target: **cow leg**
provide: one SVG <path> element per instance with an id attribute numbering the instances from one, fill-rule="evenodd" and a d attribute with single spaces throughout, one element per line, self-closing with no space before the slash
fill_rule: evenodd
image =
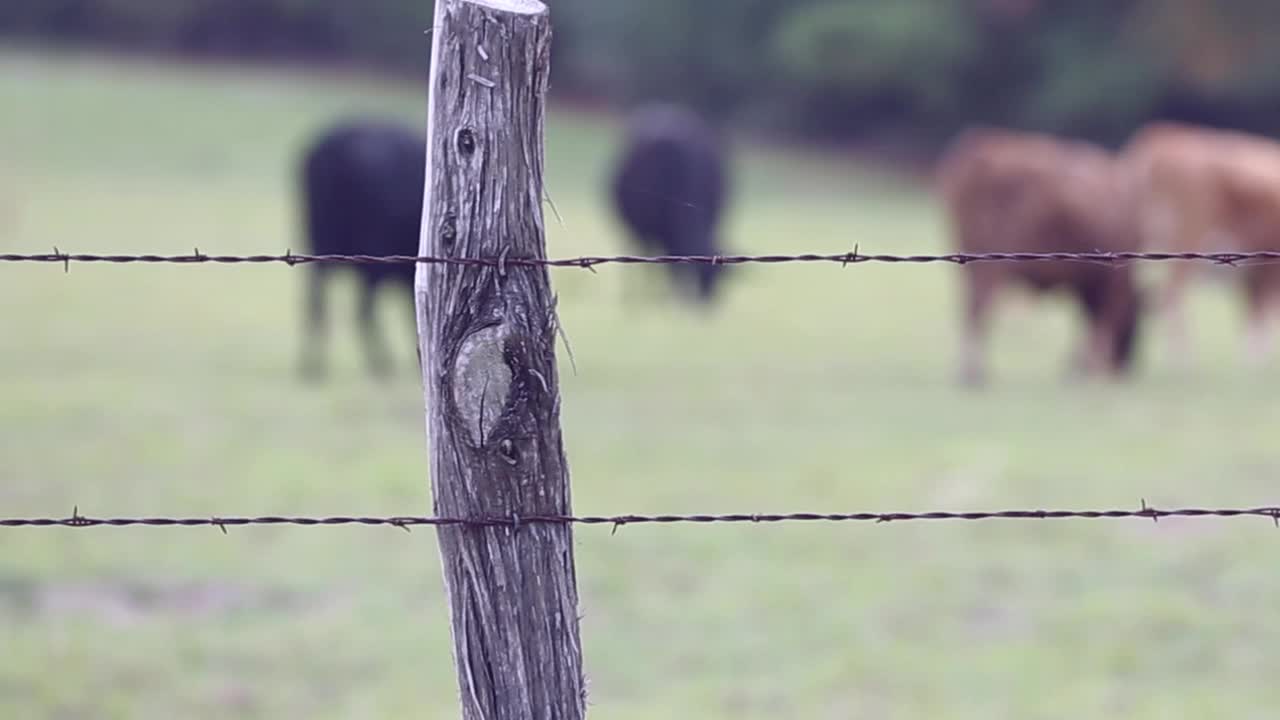
<path id="1" fill-rule="evenodd" d="M 305 380 L 316 380 L 324 375 L 324 366 L 321 356 L 327 330 L 325 287 L 330 268 L 322 264 L 313 264 L 308 267 L 308 274 L 306 294 L 306 319 L 300 367 L 300 374 Z"/>
<path id="2" fill-rule="evenodd" d="M 1069 354 L 1063 378 L 1068 382 L 1075 382 L 1096 374 L 1100 371 L 1102 364 L 1102 359 L 1105 355 L 1105 341 L 1099 327 L 1086 317 L 1086 329 L 1081 339 L 1076 342 Z"/>
<path id="3" fill-rule="evenodd" d="M 1075 382 L 1090 374 L 1091 370 L 1091 356 L 1094 351 L 1094 333 L 1091 329 L 1086 335 L 1083 342 L 1077 342 L 1070 353 L 1063 377 L 1068 382 Z"/>
<path id="4" fill-rule="evenodd" d="M 377 323 L 375 302 L 378 283 L 376 279 L 365 279 L 360 285 L 357 312 L 357 321 L 359 325 L 369 369 L 372 375 L 378 378 L 386 378 L 390 372 L 390 359 Z"/>
<path id="5" fill-rule="evenodd" d="M 1111 369 L 1111 359 L 1114 355 L 1113 350 L 1114 327 L 1118 319 L 1115 315 L 1110 284 L 1113 278 L 1108 277 L 1086 281 L 1076 289 L 1086 329 L 1083 340 L 1073 355 L 1068 372 L 1068 378 L 1072 379 L 1107 374 Z"/>
<path id="6" fill-rule="evenodd" d="M 1256 368 L 1264 365 L 1271 352 L 1272 341 L 1269 324 L 1262 309 L 1251 309 L 1246 345 L 1246 358 L 1249 365 Z"/>
<path id="7" fill-rule="evenodd" d="M 716 284 L 722 274 L 732 266 L 723 266 L 703 265 L 697 267 L 696 287 L 697 291 L 696 296 L 698 300 L 704 304 L 708 304 L 714 301 Z"/>
<path id="8" fill-rule="evenodd" d="M 714 299 L 717 284 L 725 272 L 736 266 L 724 265 L 698 264 L 689 266 L 690 276 L 690 283 L 694 299 L 703 304 L 710 304 Z M 717 254 L 714 242 L 710 242 L 708 248 L 700 254 L 711 255 Z M 707 229 L 705 237 L 710 237 L 711 230 Z"/>
<path id="9" fill-rule="evenodd" d="M 1268 281 L 1272 280 L 1263 267 L 1249 269 L 1245 278 L 1247 306 L 1246 358 L 1250 365 L 1257 367 L 1265 363 L 1271 352 L 1272 343 L 1270 318 L 1271 302 L 1274 296 Z"/>
<path id="10" fill-rule="evenodd" d="M 1077 349 L 1069 376 L 1072 380 L 1105 375 L 1113 372 L 1110 359 L 1113 355 L 1112 332 L 1106 322 L 1098 320 L 1090 323 L 1085 342 Z"/>
<path id="11" fill-rule="evenodd" d="M 1172 265 L 1162 292 L 1161 303 L 1167 325 L 1169 345 L 1173 361 L 1179 367 L 1186 368 L 1192 364 L 1192 353 L 1189 340 L 1185 303 L 1185 296 L 1192 269 L 1189 263 L 1176 263 Z"/>
<path id="12" fill-rule="evenodd" d="M 981 268 L 974 267 L 966 269 L 967 293 L 964 323 L 962 333 L 960 367 L 960 381 L 964 386 L 975 387 L 985 384 L 986 376 L 984 349 L 989 332 L 992 303 L 996 290 L 996 281 L 992 275 L 981 272 Z"/>

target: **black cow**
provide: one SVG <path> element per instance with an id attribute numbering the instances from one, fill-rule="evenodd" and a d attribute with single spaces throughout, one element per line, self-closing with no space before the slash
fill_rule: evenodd
<path id="1" fill-rule="evenodd" d="M 696 113 L 679 106 L 662 103 L 639 107 L 630 117 L 624 147 L 613 177 L 612 198 L 617 212 L 630 234 L 630 239 L 644 252 L 672 255 L 722 255 L 717 233 L 729 191 L 725 148 L 711 128 Z M 699 264 L 669 264 L 673 282 L 683 286 L 700 302 L 711 302 L 724 265 Z"/>
<path id="2" fill-rule="evenodd" d="M 382 120 L 359 118 L 345 121 L 324 132 L 307 148 L 299 169 L 306 240 L 312 254 L 417 255 L 424 189 L 425 137 L 408 128 Z M 319 355 L 326 325 L 325 280 L 338 268 L 347 267 L 356 271 L 360 285 L 357 319 L 360 325 L 370 372 L 384 378 L 390 370 L 387 352 L 375 322 L 374 305 L 377 287 L 385 281 L 405 291 L 411 302 L 416 265 L 409 263 L 381 264 L 350 264 L 314 263 L 310 265 L 306 300 L 307 324 L 301 367 L 303 377 L 316 378 L 324 372 Z"/>

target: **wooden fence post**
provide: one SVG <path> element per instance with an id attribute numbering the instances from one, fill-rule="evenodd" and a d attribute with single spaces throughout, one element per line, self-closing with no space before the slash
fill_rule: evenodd
<path id="1" fill-rule="evenodd" d="M 437 516 L 506 519 L 571 513 L 569 474 L 562 444 L 555 345 L 557 322 L 547 267 L 511 263 L 519 258 L 546 258 L 543 211 L 543 136 L 551 31 L 547 7 L 538 0 L 437 0 L 429 84 L 428 143 L 420 255 L 504 259 L 498 266 L 419 264 L 415 292 L 427 417 L 430 472 Z M 571 525 L 562 523 L 516 523 L 504 526 L 442 526 L 438 532 L 464 719 L 574 720 L 585 716 L 585 694 Z"/>

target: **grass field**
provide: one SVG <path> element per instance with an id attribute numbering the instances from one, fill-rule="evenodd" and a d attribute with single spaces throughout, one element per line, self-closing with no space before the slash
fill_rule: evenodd
<path id="1" fill-rule="evenodd" d="M 624 279 L 660 277 L 639 267 L 552 271 L 578 371 L 562 352 L 563 418 L 577 513 L 1060 508 L 1264 504 L 1280 501 L 1276 367 L 1251 370 L 1239 359 L 1240 318 L 1233 296 L 1211 284 L 1198 290 L 1192 307 L 1199 364 L 1182 372 L 1167 361 L 1156 324 L 1144 339 L 1141 374 L 1128 386 L 1066 385 L 1061 376 L 1074 318 L 1063 304 L 1020 307 L 1002 315 L 993 349 L 993 387 L 979 394 L 955 387 L 955 269 L 948 266 L 744 267 L 718 310 L 704 316 L 662 299 L 624 306 Z M 592 718 L 1265 718 L 1280 699 L 1279 624 L 1268 615 L 1280 593 L 1280 533 L 1265 521 L 1208 521 L 843 525 L 580 528 L 575 531 Z M 350 285 L 336 288 L 331 382 L 309 387 L 296 378 L 303 269 L 280 266 L 4 266 L 0 270 L 0 515 L 91 515 L 416 514 L 430 511 L 420 393 L 413 372 L 408 308 L 384 297 L 384 328 L 400 350 L 399 378 L 383 386 L 366 377 L 351 323 Z M 358 527 L 231 529 L 0 530 L 0 718 L 456 718 L 455 684 L 434 533 Z M 184 68 L 13 51 L 0 54 L 0 250 L 17 251 L 272 253 L 299 247 L 291 200 L 294 156 L 310 134 L 346 111 L 381 112 L 422 123 L 425 102 L 415 89 L 304 75 Z M 834 158 L 743 148 L 728 236 L 735 251 L 930 252 L 944 248 L 936 205 L 921 191 Z M 558 113 L 548 121 L 548 188 L 564 222 L 549 221 L 552 256 L 624 250 L 601 196 L 615 130 L 604 121 Z"/>

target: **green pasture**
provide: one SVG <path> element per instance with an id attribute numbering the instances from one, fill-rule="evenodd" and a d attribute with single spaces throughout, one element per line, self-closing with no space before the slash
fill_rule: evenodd
<path id="1" fill-rule="evenodd" d="M 1168 359 L 1158 321 L 1144 335 L 1138 376 L 1129 385 L 1067 384 L 1063 371 L 1075 328 L 1070 305 L 1009 303 L 998 318 L 990 389 L 970 393 L 954 383 L 958 311 L 955 267 L 867 265 L 741 267 L 716 310 L 698 313 L 665 297 L 660 270 L 627 266 L 551 272 L 577 371 L 561 352 L 563 423 L 579 514 L 811 511 L 899 511 L 1269 504 L 1280 502 L 1280 375 L 1243 363 L 1239 306 L 1225 286 L 1206 282 L 1194 294 L 1195 364 L 1182 371 Z M 669 718 L 1271 718 L 1280 699 L 1280 621 L 1280 533 L 1266 520 L 1104 521 L 732 526 L 577 527 L 575 534 L 592 717 L 610 720 Z M 424 514 L 430 510 L 421 395 L 414 373 L 408 305 L 383 297 L 383 328 L 398 349 L 398 377 L 382 384 L 366 376 L 354 329 L 351 284 L 334 286 L 330 382 L 306 386 L 296 375 L 303 267 L 239 266 L 5 265 L 0 266 L 0 516 L 93 515 Z M 230 529 L 0 529 L 0 718 L 456 718 L 455 680 L 434 534 L 426 530 L 273 527 Z M 0 53 L 0 251 L 273 253 L 300 247 L 292 196 L 295 156 L 312 133 L 346 112 L 383 113 L 423 123 L 421 87 L 297 72 L 163 66 L 91 56 L 52 56 L 13 49 Z M 922 185 L 861 170 L 850 155 L 754 148 L 741 139 L 728 239 L 742 252 L 936 252 L 945 247 L 937 206 Z M 547 213 L 552 256 L 625 252 L 602 192 L 617 130 L 607 119 L 556 111 L 548 118 L 548 190 L 562 220 Z"/>

